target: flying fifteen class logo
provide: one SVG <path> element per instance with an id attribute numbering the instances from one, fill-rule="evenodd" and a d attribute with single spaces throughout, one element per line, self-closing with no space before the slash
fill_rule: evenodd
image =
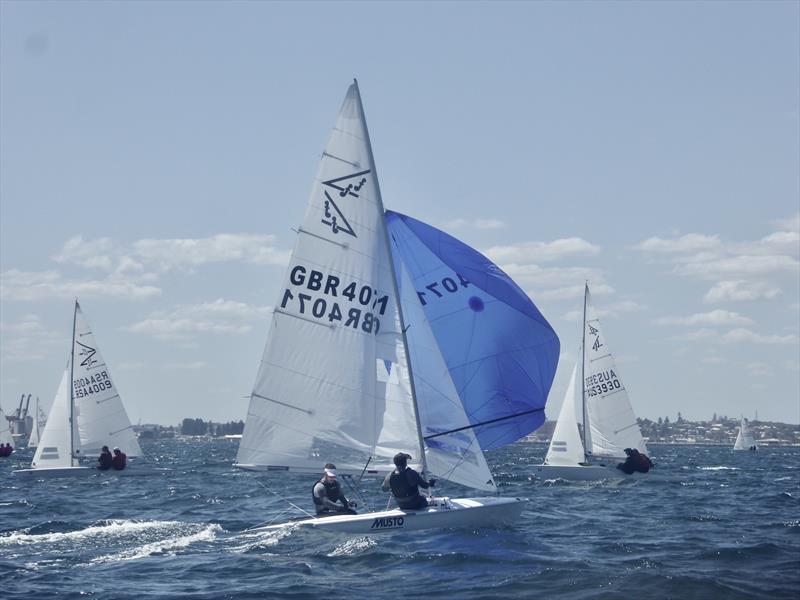
<path id="1" fill-rule="evenodd" d="M 80 348 L 78 352 L 78 356 L 84 359 L 80 362 L 80 366 L 84 367 L 89 368 L 98 362 L 95 356 L 97 350 L 76 340 L 76 343 Z"/>
<path id="2" fill-rule="evenodd" d="M 340 202 L 352 196 L 358 199 L 360 191 L 367 181 L 365 175 L 370 174 L 370 169 L 352 174 L 321 182 L 326 186 L 332 188 L 335 192 L 332 197 L 328 190 L 323 190 L 325 195 L 324 212 L 321 222 L 330 227 L 334 234 L 341 232 L 356 237 L 355 233 L 333 196 L 337 196 Z"/>
<path id="3" fill-rule="evenodd" d="M 600 342 L 599 335 L 599 330 L 591 325 L 592 324 L 587 323 L 589 330 L 589 334 L 595 336 L 595 339 L 591 347 L 596 352 L 604 345 Z"/>

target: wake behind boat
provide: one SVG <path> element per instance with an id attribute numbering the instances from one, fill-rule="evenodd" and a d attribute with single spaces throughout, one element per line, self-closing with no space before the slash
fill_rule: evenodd
<path id="1" fill-rule="evenodd" d="M 38 478 L 82 476 L 104 472 L 94 468 L 80 465 L 79 459 L 97 459 L 103 446 L 114 447 L 129 458 L 143 455 L 121 399 L 89 325 L 77 301 L 74 308 L 71 351 L 57 392 L 31 464 L 31 468 L 13 471 L 13 475 Z M 110 472 L 119 474 L 123 470 Z"/>
<path id="2" fill-rule="evenodd" d="M 621 479 L 641 474 L 637 472 L 627 473 L 616 466 L 622 462 L 627 467 L 639 462 L 648 462 L 646 445 L 642 436 L 626 390 L 592 304 L 587 282 L 585 289 L 583 319 L 583 334 L 579 358 L 574 367 L 544 463 L 535 469 L 538 476 L 549 479 L 584 480 Z M 576 418 L 576 392 L 580 389 L 580 415 Z M 580 372 L 580 387 L 575 380 Z M 582 424 L 582 433 L 578 428 L 579 420 Z"/>
<path id="3" fill-rule="evenodd" d="M 407 452 L 418 459 L 423 473 L 494 494 L 498 491 L 483 454 L 477 431 L 484 426 L 500 445 L 519 439 L 541 424 L 544 405 L 557 361 L 558 339 L 535 308 L 523 312 L 500 308 L 503 300 L 461 278 L 440 258 L 423 257 L 444 269 L 442 284 L 452 300 L 460 290 L 458 311 L 470 310 L 485 332 L 522 329 L 522 320 L 536 319 L 547 340 L 514 340 L 515 348 L 487 351 L 488 344 L 474 344 L 488 368 L 472 377 L 483 386 L 500 371 L 494 366 L 516 354 L 517 362 L 535 347 L 548 350 L 532 369 L 537 383 L 515 403 L 513 393 L 495 385 L 498 401 L 489 413 L 466 409 L 450 368 L 451 362 L 423 306 L 413 265 L 423 262 L 422 247 L 414 232 L 395 230 L 389 235 L 359 91 L 356 82 L 349 89 L 324 152 L 272 320 L 272 324 L 253 391 L 235 467 L 268 472 L 318 472 L 326 461 L 336 462 L 339 473 L 380 475 L 392 471 L 391 457 Z M 511 522 L 520 515 L 524 501 L 517 498 L 438 499 L 424 510 L 400 510 L 329 516 L 274 525 L 280 527 L 301 524 L 356 533 L 397 529 L 464 526 L 477 527 Z M 523 374 L 508 378 L 515 383 L 530 381 L 528 371 L 517 369 Z M 404 253 L 397 239 L 404 234 L 413 255 Z M 517 293 L 518 288 L 508 283 L 503 293 Z M 500 271 L 494 279 L 508 278 Z M 505 427 L 489 429 L 502 421 Z"/>

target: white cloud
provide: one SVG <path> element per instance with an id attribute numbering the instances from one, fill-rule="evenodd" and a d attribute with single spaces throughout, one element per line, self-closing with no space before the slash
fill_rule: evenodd
<path id="1" fill-rule="evenodd" d="M 31 314 L 23 316 L 15 323 L 0 322 L 0 334 L 2 338 L 2 359 L 8 361 L 37 361 L 45 359 L 47 355 L 47 350 L 60 343 L 64 345 L 65 353 L 69 344 L 67 337 L 47 329 L 38 315 Z"/>
<path id="2" fill-rule="evenodd" d="M 740 255 L 724 258 L 713 258 L 691 261 L 675 266 L 674 270 L 675 274 L 693 276 L 708 279 L 717 279 L 721 277 L 742 276 L 757 276 L 784 273 L 797 273 L 800 269 L 800 262 L 793 257 L 786 255 Z"/>
<path id="3" fill-rule="evenodd" d="M 777 227 L 778 229 L 787 231 L 796 232 L 800 232 L 800 212 L 799 212 L 787 218 L 776 220 L 772 222 L 773 226 Z"/>
<path id="4" fill-rule="evenodd" d="M 598 318 L 619 318 L 622 313 L 626 313 L 644 310 L 645 307 L 633 301 L 625 300 L 612 303 L 606 306 L 600 308 L 594 307 Z M 583 310 L 574 310 L 564 314 L 564 319 L 570 322 L 579 322 L 583 317 Z"/>
<path id="5" fill-rule="evenodd" d="M 274 246 L 276 238 L 272 235 L 240 234 L 219 234 L 208 238 L 192 239 L 144 239 L 133 243 L 132 247 L 134 255 L 144 262 L 154 264 L 163 270 L 192 267 L 210 263 L 235 261 L 263 265 L 287 265 L 291 252 L 277 250 Z"/>
<path id="6" fill-rule="evenodd" d="M 645 252 L 662 253 L 690 253 L 718 248 L 722 245 L 718 235 L 711 236 L 699 234 L 687 234 L 674 239 L 666 239 L 658 237 L 651 237 L 634 246 L 634 248 Z"/>
<path id="7" fill-rule="evenodd" d="M 212 302 L 189 305 L 178 305 L 170 311 L 156 311 L 143 320 L 125 328 L 126 331 L 151 335 L 159 339 L 170 340 L 184 340 L 196 333 L 224 333 L 241 334 L 248 333 L 252 328 L 253 321 L 268 319 L 272 311 L 271 307 L 257 307 L 230 300 L 218 299 Z"/>
<path id="8" fill-rule="evenodd" d="M 728 362 L 727 359 L 721 357 L 716 355 L 705 355 L 700 358 L 701 362 L 705 364 L 723 364 Z"/>
<path id="9" fill-rule="evenodd" d="M 568 286 L 547 290 L 532 292 L 528 292 L 533 299 L 552 300 L 582 299 L 584 295 L 585 289 L 585 285 L 575 285 L 573 286 Z M 592 296 L 606 296 L 614 293 L 613 287 L 604 284 L 592 285 L 591 292 Z"/>
<path id="10" fill-rule="evenodd" d="M 0 274 L 0 298 L 6 300 L 29 301 L 56 298 L 79 298 L 84 296 L 101 297 L 110 297 L 130 299 L 145 299 L 160 295 L 161 291 L 157 286 L 141 285 L 136 281 L 113 275 L 104 279 L 90 280 L 63 280 L 60 274 L 54 271 L 26 272 L 13 269 Z"/>
<path id="11" fill-rule="evenodd" d="M 701 329 L 686 333 L 672 336 L 669 339 L 673 341 L 686 342 L 691 342 L 703 340 L 718 336 L 718 332 L 707 328 Z"/>
<path id="12" fill-rule="evenodd" d="M 770 365 L 765 363 L 759 362 L 755 362 L 744 365 L 750 376 L 770 377 L 774 375 L 774 368 Z"/>
<path id="13" fill-rule="evenodd" d="M 548 262 L 574 256 L 592 256 L 600 253 L 600 248 L 580 238 L 574 237 L 555 240 L 551 242 L 525 242 L 503 246 L 495 246 L 488 249 L 483 253 L 496 263 L 523 263 Z"/>
<path id="14" fill-rule="evenodd" d="M 498 219 L 486 219 L 482 218 L 470 219 L 458 218 L 445 223 L 446 227 L 451 229 L 470 228 L 482 230 L 501 229 L 507 226 L 504 222 Z"/>
<path id="15" fill-rule="evenodd" d="M 660 325 L 709 325 L 713 326 L 728 325 L 750 325 L 755 324 L 753 320 L 738 313 L 724 310 L 714 310 L 707 313 L 699 313 L 684 317 L 664 317 L 656 319 L 654 322 Z"/>
<path id="16" fill-rule="evenodd" d="M 775 298 L 782 293 L 780 289 L 766 282 L 760 281 L 755 281 L 749 282 L 745 280 L 718 281 L 705 295 L 703 299 L 704 303 L 715 303 L 727 301 L 750 301 L 764 299 L 769 300 Z"/>
<path id="17" fill-rule="evenodd" d="M 763 335 L 744 328 L 738 328 L 730 331 L 723 335 L 719 338 L 721 342 L 726 343 L 748 342 L 767 345 L 793 344 L 797 344 L 800 339 L 796 334 L 788 334 L 783 336 L 775 335 Z"/>

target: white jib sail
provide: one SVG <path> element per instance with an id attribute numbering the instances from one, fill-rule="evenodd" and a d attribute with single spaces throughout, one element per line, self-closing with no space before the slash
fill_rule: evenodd
<path id="1" fill-rule="evenodd" d="M 80 448 L 80 440 L 77 434 L 77 428 L 73 428 L 70 422 L 71 418 L 69 384 L 70 365 L 68 361 L 48 416 L 47 422 L 41 435 L 31 466 L 35 468 L 60 468 L 78 466 L 77 460 L 72 456 L 72 451 Z"/>
<path id="2" fill-rule="evenodd" d="M 390 458 L 399 451 L 421 456 L 408 377 L 383 216 L 383 208 L 357 84 L 353 84 L 348 91 L 321 161 L 274 313 L 271 328 L 255 383 L 237 459 L 238 465 L 319 471 L 325 462 L 335 462 L 340 470 L 359 472 L 370 458 L 370 468 L 390 468 Z"/>
<path id="3" fill-rule="evenodd" d="M 643 439 L 624 384 L 601 329 L 587 286 L 585 292 L 586 311 L 584 325 L 584 390 L 587 414 L 590 426 L 592 452 L 595 456 L 625 458 L 624 448 L 635 448 L 644 453 L 648 452 Z"/>
<path id="4" fill-rule="evenodd" d="M 5 444 L 11 444 L 13 447 L 13 438 L 10 429 L 9 423 L 6 418 L 1 407 L 0 409 L 0 443 Z"/>
<path id="5" fill-rule="evenodd" d="M 742 417 L 740 421 L 740 426 L 734 446 L 734 450 L 747 450 L 756 444 L 746 418 Z"/>
<path id="6" fill-rule="evenodd" d="M 479 490 L 496 491 L 496 486 L 478 441 L 467 417 L 445 361 L 439 349 L 407 269 L 400 262 L 398 277 L 400 281 L 400 293 L 404 300 L 404 319 L 413 368 L 417 404 L 422 435 L 425 440 L 425 449 L 428 471 L 435 476 Z"/>
<path id="7" fill-rule="evenodd" d="M 577 361 L 574 366 L 554 430 L 544 464 L 550 465 L 569 466 L 575 466 L 585 461 L 584 449 L 576 419 L 576 383 L 578 367 Z"/>
<path id="8" fill-rule="evenodd" d="M 113 382 L 110 372 L 100 352 L 93 333 L 76 301 L 74 341 L 73 396 L 81 443 L 78 455 L 84 457 L 94 457 L 99 456 L 102 446 L 118 447 L 129 457 L 141 456 L 142 452 L 116 386 Z"/>
<path id="9" fill-rule="evenodd" d="M 39 398 L 37 397 L 35 402 L 33 428 L 28 440 L 28 448 L 36 448 L 38 444 L 47 419 L 47 413 Z"/>

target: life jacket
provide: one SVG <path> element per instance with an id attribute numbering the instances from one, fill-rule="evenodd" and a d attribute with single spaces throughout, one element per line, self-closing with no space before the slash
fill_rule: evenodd
<path id="1" fill-rule="evenodd" d="M 402 472 L 394 471 L 390 476 L 389 482 L 391 490 L 394 496 L 398 501 L 402 501 L 412 499 L 420 495 L 418 485 L 410 481 L 410 473 L 414 471 L 406 467 Z"/>
<path id="2" fill-rule="evenodd" d="M 113 462 L 113 458 L 111 454 L 107 452 L 102 452 L 98 458 L 99 466 L 99 470 L 107 470 L 111 468 Z"/>
<path id="3" fill-rule="evenodd" d="M 126 465 L 126 455 L 120 451 L 120 454 L 113 456 L 112 461 L 112 465 L 115 470 L 121 470 L 125 469 Z"/>
<path id="4" fill-rule="evenodd" d="M 643 473 L 647 473 L 650 469 L 651 463 L 650 459 L 645 455 L 640 453 L 636 455 L 636 463 L 634 467 L 636 471 Z"/>
<path id="5" fill-rule="evenodd" d="M 330 482 L 326 482 L 324 477 L 312 485 L 312 498 L 315 505 L 319 507 L 323 505 L 323 501 L 314 494 L 314 489 L 319 482 L 324 486 L 327 498 L 332 502 L 337 502 L 342 495 L 341 492 L 341 487 L 338 481 Z"/>

